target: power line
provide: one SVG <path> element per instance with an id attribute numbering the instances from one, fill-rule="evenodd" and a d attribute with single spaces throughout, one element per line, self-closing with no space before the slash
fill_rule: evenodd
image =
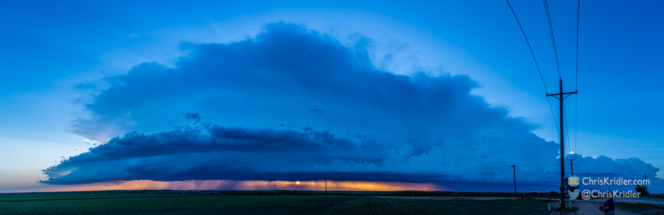
<path id="1" fill-rule="evenodd" d="M 515 18 L 526 41 L 534 61 L 543 84 L 546 93 L 548 94 L 548 89 L 547 87 L 540 68 L 537 61 L 531 46 L 523 28 L 516 14 L 508 0 L 506 0 L 507 3 Z M 555 114 L 551 104 L 550 99 L 547 98 L 550 108 L 554 122 L 556 128 L 558 132 L 559 135 L 561 133 L 560 132 L 557 127 L 558 124 L 555 118 Z"/>
<path id="2" fill-rule="evenodd" d="M 566 116 L 563 111 L 564 107 L 564 99 L 568 96 L 579 93 L 576 88 L 574 92 L 569 92 L 565 93 L 563 90 L 563 82 L 560 71 L 559 59 L 558 57 L 554 33 L 552 26 L 548 4 L 547 0 L 543 0 L 544 7 L 547 19 L 552 42 L 557 69 L 559 77 L 559 83 L 560 93 L 556 94 L 547 94 L 547 96 L 559 96 L 557 97 L 560 101 L 560 139 L 560 150 L 561 174 L 560 199 L 561 203 L 560 208 L 565 207 L 564 182 L 565 171 L 564 170 L 565 166 L 564 161 L 564 152 L 565 154 L 564 145 L 564 141 L 565 137 L 563 133 L 566 129 L 563 122 L 565 120 Z M 568 137 L 568 146 L 569 144 L 569 134 Z"/>
<path id="3" fill-rule="evenodd" d="M 546 95 L 547 97 L 551 96 L 559 99 L 560 105 L 560 127 L 559 131 L 560 139 L 560 171 L 561 175 L 560 198 L 561 203 L 560 208 L 565 208 L 564 182 L 565 170 L 564 172 L 565 166 L 564 157 L 566 153 L 564 143 L 566 137 L 567 139 L 568 148 L 571 150 L 568 124 L 567 126 L 562 122 L 567 120 L 567 115 L 564 111 L 564 99 L 573 94 L 578 94 L 578 42 L 579 16 L 580 0 L 579 0 L 577 11 L 577 33 L 576 56 L 576 70 L 575 74 L 576 78 L 575 83 L 575 91 L 571 92 L 563 92 L 563 82 L 560 69 L 559 59 L 556 46 L 554 33 L 550 16 L 550 13 L 547 0 L 543 0 L 543 3 L 553 47 L 554 55 L 556 62 L 556 67 L 559 78 L 559 93 L 549 94 L 545 84 Z M 534 59 L 536 63 L 535 57 L 529 42 L 528 41 L 525 32 L 508 0 L 506 0 L 512 12 L 516 19 L 527 42 Z M 576 110 L 579 106 L 575 102 L 575 120 L 578 118 L 578 113 Z M 554 119 L 555 124 L 555 114 L 551 105 L 550 99 L 548 99 Z M 538 70 L 542 79 L 543 83 L 545 82 L 538 65 Z M 563 133 L 567 131 L 567 136 Z M 575 139 L 576 137 L 576 129 L 575 131 Z"/>
<path id="4" fill-rule="evenodd" d="M 547 0 L 543 0 L 544 4 L 545 11 L 548 23 L 548 25 L 552 42 L 554 53 L 555 59 L 556 61 L 557 71 L 560 79 L 561 77 L 559 62 L 557 51 L 554 34 L 550 17 Z"/>
<path id="5" fill-rule="evenodd" d="M 579 41 L 579 23 L 580 5 L 580 0 L 578 0 L 577 9 L 577 22 L 576 41 L 576 62 L 575 81 L 575 89 L 579 90 L 578 89 L 578 59 Z"/>
<path id="6" fill-rule="evenodd" d="M 579 134 L 577 133 L 579 126 L 578 121 L 579 116 L 579 112 L 577 111 L 579 108 L 579 95 L 576 95 L 574 98 L 574 152 L 577 152 L 576 147 L 577 143 L 579 142 L 578 138 Z"/>
<path id="7" fill-rule="evenodd" d="M 535 56 L 531 46 L 523 28 L 519 21 L 517 16 L 510 3 L 509 4 L 509 0 L 506 0 L 506 1 L 512 12 L 519 26 L 526 41 L 530 51 L 535 63 L 540 76 L 544 86 L 546 92 L 548 93 L 548 90 L 541 71 Z"/>
<path id="8" fill-rule="evenodd" d="M 570 134 L 569 129 L 569 123 L 567 124 L 565 124 L 565 129 L 567 133 L 566 134 L 567 142 L 569 151 L 571 151 L 571 145 L 569 135 L 570 137 L 569 132 Z M 567 117 L 567 112 L 564 112 L 565 121 L 569 121 Z"/>
<path id="9" fill-rule="evenodd" d="M 575 82 L 575 90 L 579 91 L 578 90 L 578 62 L 579 32 L 579 27 L 580 7 L 580 0 L 578 0 L 577 7 L 577 22 L 576 43 L 576 61 Z M 577 129 L 578 131 L 578 94 L 575 98 L 575 151 L 577 150 L 578 136 Z"/>
<path id="10" fill-rule="evenodd" d="M 558 135 L 560 135 L 560 131 L 558 127 L 558 122 L 556 120 L 555 114 L 549 97 L 547 97 L 547 101 L 548 100 L 551 111 L 555 126 L 557 131 Z M 547 93 L 548 95 L 548 92 Z"/>

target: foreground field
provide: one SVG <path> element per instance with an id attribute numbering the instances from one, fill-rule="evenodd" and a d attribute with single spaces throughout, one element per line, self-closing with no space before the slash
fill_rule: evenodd
<path id="1" fill-rule="evenodd" d="M 616 204 L 617 206 L 626 210 L 640 214 L 647 215 L 660 215 L 664 214 L 664 205 L 658 204 L 635 203 L 630 203 L 618 202 Z"/>
<path id="2" fill-rule="evenodd" d="M 306 196 L 232 195 L 210 196 L 178 195 L 121 194 L 25 194 L 21 195 L 0 195 L 0 214 L 528 214 L 547 207 L 548 202 L 535 200 L 484 200 L 480 201 L 466 200 L 435 200 L 363 197 L 351 196 Z"/>

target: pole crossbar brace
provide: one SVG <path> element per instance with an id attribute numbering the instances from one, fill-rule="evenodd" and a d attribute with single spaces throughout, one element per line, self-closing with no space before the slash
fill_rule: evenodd
<path id="1" fill-rule="evenodd" d="M 551 94 L 547 93 L 546 96 L 551 96 L 555 98 L 560 99 L 559 96 L 564 95 L 563 99 L 564 99 L 573 94 L 578 94 L 578 91 L 574 91 L 574 92 L 557 93 Z"/>

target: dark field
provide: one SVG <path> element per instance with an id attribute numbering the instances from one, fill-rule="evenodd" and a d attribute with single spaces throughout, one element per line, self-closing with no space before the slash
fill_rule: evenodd
<path id="1" fill-rule="evenodd" d="M 664 194 L 656 194 L 658 195 L 654 195 L 644 196 L 644 198 L 653 198 L 664 199 Z"/>
<path id="2" fill-rule="evenodd" d="M 653 204 L 637 203 L 631 203 L 617 202 L 616 205 L 620 208 L 640 214 L 647 215 L 664 215 L 664 205 Z"/>
<path id="3" fill-rule="evenodd" d="M 0 195 L 0 214 L 528 214 L 547 207 L 547 201 L 529 200 L 438 200 L 415 199 L 382 198 L 359 196 L 332 196 L 270 195 L 221 195 L 213 196 L 179 195 L 129 194 L 22 194 L 20 195 Z"/>

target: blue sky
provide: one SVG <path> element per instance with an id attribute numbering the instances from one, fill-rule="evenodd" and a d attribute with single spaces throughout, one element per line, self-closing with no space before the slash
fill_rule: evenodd
<path id="1" fill-rule="evenodd" d="M 137 179 L 164 180 L 198 180 L 221 179 L 244 180 L 305 180 L 322 177 L 316 166 L 334 167 L 337 174 L 364 173 L 344 180 L 403 181 L 414 176 L 442 184 L 451 183 L 447 171 L 510 165 L 514 163 L 525 165 L 555 164 L 557 132 L 540 79 L 521 32 L 505 1 L 466 2 L 347 2 L 321 3 L 291 1 L 250 3 L 193 1 L 185 3 L 141 2 L 70 2 L 66 3 L 34 2 L 3 3 L 0 7 L 2 30 L 0 105 L 0 189 L 35 186 L 39 180 L 60 184 Z M 578 115 L 578 137 L 574 137 L 574 124 L 570 124 L 572 150 L 584 156 L 612 159 L 578 165 L 593 174 L 654 174 L 664 167 L 662 129 L 661 67 L 657 62 L 663 57 L 662 2 L 582 1 L 579 38 Z M 333 135 L 323 139 L 304 139 L 297 144 L 327 144 L 335 150 L 303 147 L 304 152 L 325 154 L 312 157 L 299 155 L 288 147 L 268 153 L 272 163 L 283 164 L 279 171 L 266 171 L 270 166 L 255 164 L 252 172 L 193 172 L 148 178 L 149 169 L 186 160 L 190 166 L 166 165 L 174 172 L 224 168 L 196 165 L 218 155 L 197 156 L 160 151 L 133 138 L 141 137 L 162 140 L 161 135 L 177 135 L 215 145 L 219 140 L 206 135 L 220 132 L 230 136 L 239 130 L 252 137 L 289 135 L 300 136 Z M 542 1 L 511 1 L 530 40 L 550 91 L 556 93 L 557 73 Z M 565 88 L 573 91 L 575 84 L 576 1 L 549 2 Z M 124 156 L 122 162 L 92 164 L 80 161 L 106 153 L 125 154 L 132 149 L 111 146 L 132 143 L 154 153 L 157 157 Z M 469 174 L 461 181 L 502 182 L 510 178 L 499 171 L 490 172 L 494 177 L 480 177 L 484 172 Z M 241 161 L 241 153 L 221 146 L 217 152 L 229 159 L 214 161 L 227 166 Z M 549 174 L 532 180 L 535 185 L 555 175 L 556 166 L 526 169 L 523 176 L 543 170 Z M 637 172 L 594 170 L 614 164 Z M 512 156 L 522 157 L 535 145 L 540 152 L 520 160 L 506 159 Z M 574 97 L 567 103 L 569 123 L 574 121 Z M 110 168 L 108 179 L 93 177 L 103 168 Z M 452 157 L 466 162 L 461 165 L 439 157 Z M 137 171 L 120 177 L 130 165 Z M 368 156 L 362 151 L 371 149 L 377 153 Z M 388 162 L 401 162 L 402 166 L 389 166 Z M 185 117 L 197 113 L 200 120 Z M 477 147 L 464 147 L 470 140 Z"/>

